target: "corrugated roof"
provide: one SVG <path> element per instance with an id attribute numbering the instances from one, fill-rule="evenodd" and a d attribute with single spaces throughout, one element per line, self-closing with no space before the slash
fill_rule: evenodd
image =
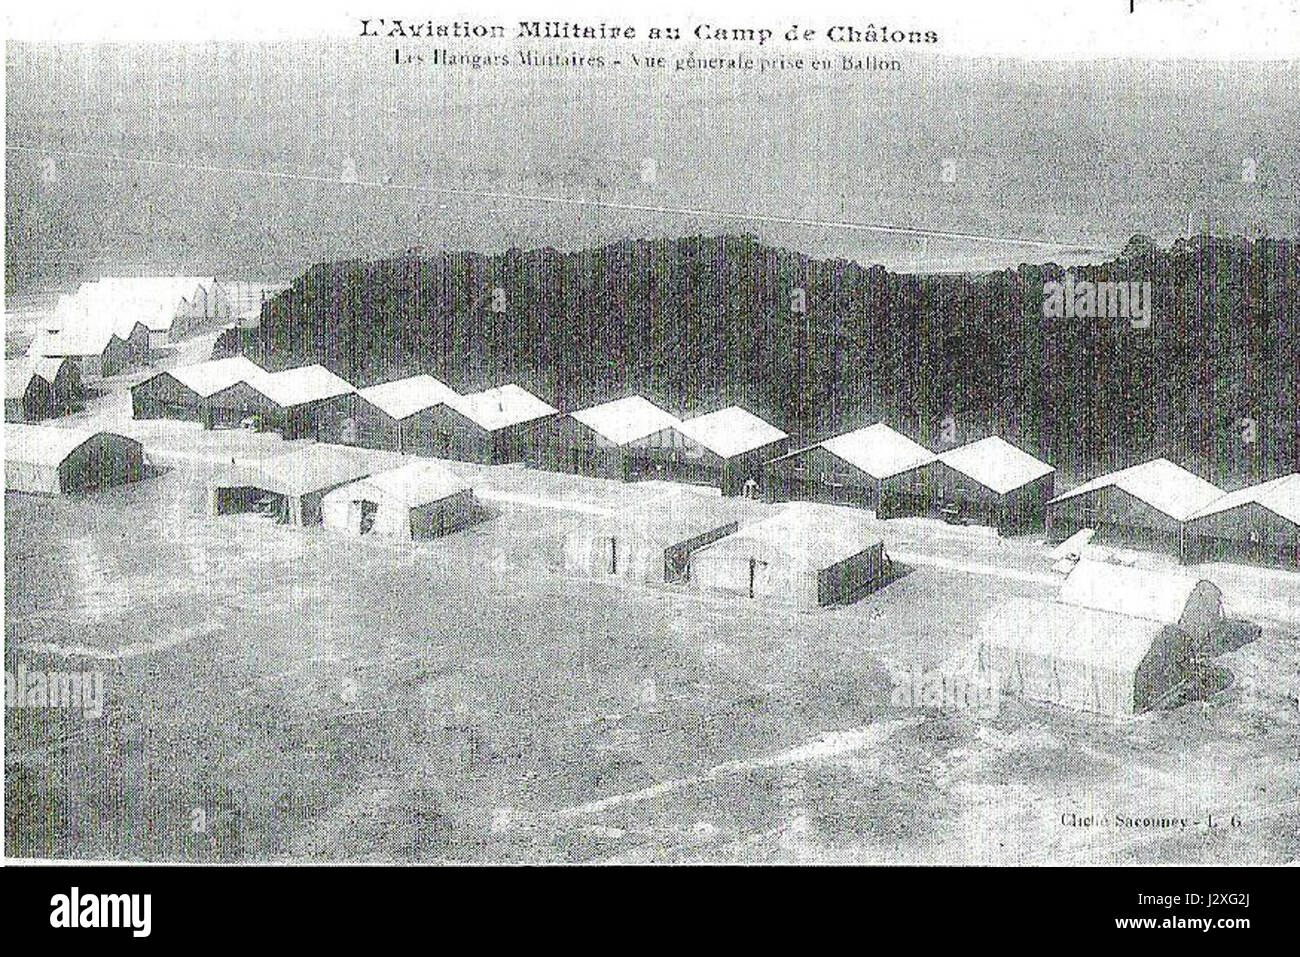
<path id="1" fill-rule="evenodd" d="M 1185 572 L 1137 568 L 1084 559 L 1079 561 L 1067 576 L 1058 594 L 1058 603 L 1116 613 L 1166 624 L 1177 624 L 1183 617 L 1189 600 L 1202 579 Z"/>
<path id="2" fill-rule="evenodd" d="M 1253 502 L 1291 522 L 1300 526 L 1300 473 L 1292 473 L 1281 477 L 1226 494 L 1193 513 L 1193 519 L 1221 513 Z"/>
<path id="3" fill-rule="evenodd" d="M 421 374 L 358 390 L 362 397 L 395 419 L 404 419 L 423 410 L 458 397 L 456 392 L 440 380 L 430 375 Z"/>
<path id="4" fill-rule="evenodd" d="M 1184 521 L 1197 511 L 1211 504 L 1225 493 L 1214 485 L 1164 458 L 1159 458 L 1145 463 L 1100 476 L 1076 488 L 1055 497 L 1049 505 L 1108 487 L 1115 487 L 1178 521 Z"/>
<path id="5" fill-rule="evenodd" d="M 499 387 L 458 397 L 447 404 L 484 429 L 491 431 L 527 422 L 557 413 L 558 410 L 516 384 L 508 384 Z"/>
<path id="6" fill-rule="evenodd" d="M 728 458 L 748 452 L 787 438 L 786 433 L 739 406 L 731 406 L 714 412 L 683 421 L 676 428 L 683 434 L 723 458 Z"/>
<path id="7" fill-rule="evenodd" d="M 112 435 L 127 442 L 136 443 L 134 439 L 114 433 L 74 428 L 66 428 L 54 426 L 5 423 L 5 458 L 12 461 L 49 466 L 56 466 L 63 462 L 70 454 L 86 442 L 100 434 Z"/>
<path id="8" fill-rule="evenodd" d="M 202 397 L 208 397 L 239 382 L 245 382 L 255 388 L 270 374 L 242 355 L 238 355 L 176 368 L 168 371 L 170 375 L 182 384 Z"/>
<path id="9" fill-rule="evenodd" d="M 288 495 L 300 495 L 327 490 L 367 477 L 371 470 L 369 464 L 355 453 L 335 446 L 313 445 L 284 454 L 231 466 L 215 484 L 218 488 L 246 485 Z"/>
<path id="10" fill-rule="evenodd" d="M 1053 467 L 997 436 L 990 437 L 939 454 L 937 458 L 945 464 L 999 494 L 1004 494 L 1024 486 L 1055 471 Z"/>
<path id="11" fill-rule="evenodd" d="M 570 413 L 572 418 L 590 428 L 612 443 L 620 445 L 646 437 L 667 428 L 680 426 L 681 420 L 656 406 L 642 397 L 634 395 Z"/>
<path id="12" fill-rule="evenodd" d="M 977 640 L 985 644 L 1022 651 L 1051 659 L 1081 663 L 1093 667 L 1121 673 L 1135 672 L 1164 627 L 1158 623 L 1111 612 L 1022 597 L 1013 597 L 995 607 L 980 623 Z"/>
<path id="13" fill-rule="evenodd" d="M 331 398 L 356 391 L 350 383 L 318 364 L 314 364 L 267 374 L 255 382 L 248 383 L 277 404 L 286 408 Z"/>
<path id="14" fill-rule="evenodd" d="M 834 455 L 876 479 L 885 479 L 915 469 L 935 460 L 936 455 L 882 422 L 828 439 L 818 444 Z"/>
<path id="15" fill-rule="evenodd" d="M 368 493 L 405 504 L 409 507 L 416 507 L 436 502 L 470 489 L 469 484 L 443 467 L 430 461 L 414 461 L 393 469 L 382 472 L 346 486 L 335 493 L 360 494 Z"/>
<path id="16" fill-rule="evenodd" d="M 882 544 L 882 539 L 863 525 L 863 519 L 850 510 L 817 503 L 794 502 L 772 517 L 743 527 L 737 532 L 705 547 L 709 549 L 744 547 L 745 542 L 759 542 L 784 553 L 809 569 L 826 568 L 854 555 Z"/>

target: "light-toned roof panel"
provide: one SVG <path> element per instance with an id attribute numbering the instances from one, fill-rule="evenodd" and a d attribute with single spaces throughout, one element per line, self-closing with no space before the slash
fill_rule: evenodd
<path id="1" fill-rule="evenodd" d="M 329 445 L 312 445 L 281 455 L 235 464 L 215 483 L 219 488 L 245 484 L 283 494 L 300 495 L 334 488 L 368 476 L 372 469 L 366 460 L 351 450 Z"/>
<path id="2" fill-rule="evenodd" d="M 729 458 L 755 450 L 787 438 L 786 433 L 739 406 L 732 406 L 681 422 L 676 428 L 684 435 L 723 458 Z"/>
<path id="3" fill-rule="evenodd" d="M 7 460 L 50 466 L 57 466 L 79 447 L 98 435 L 109 435 L 126 442 L 136 443 L 134 439 L 116 434 L 84 429 L 53 426 L 5 423 L 5 456 Z"/>
<path id="4" fill-rule="evenodd" d="M 1300 473 L 1292 473 L 1278 478 L 1223 495 L 1193 514 L 1193 519 L 1221 513 L 1248 504 L 1257 504 L 1271 511 L 1290 522 L 1300 525 Z"/>
<path id="5" fill-rule="evenodd" d="M 433 503 L 468 490 L 469 484 L 444 467 L 429 461 L 415 461 L 368 477 L 331 493 L 335 495 L 357 495 L 370 493 L 380 497 L 402 503 L 409 507 L 416 507 Z"/>
<path id="6" fill-rule="evenodd" d="M 332 373 L 323 366 L 315 364 L 290 369 L 265 375 L 260 381 L 250 384 L 280 406 L 290 407 L 331 398 L 357 391 L 347 381 Z"/>
<path id="7" fill-rule="evenodd" d="M 571 413 L 571 417 L 616 445 L 621 445 L 641 439 L 667 428 L 675 427 L 681 424 L 681 420 L 640 396 L 630 396 Z"/>
<path id="8" fill-rule="evenodd" d="M 864 526 L 865 518 L 854 510 L 807 502 L 791 502 L 777 515 L 743 527 L 737 532 L 710 545 L 706 549 L 745 549 L 750 542 L 784 553 L 808 569 L 824 568 L 882 544 L 882 539 Z"/>
<path id="9" fill-rule="evenodd" d="M 459 395 L 444 383 L 431 375 L 421 374 L 358 390 L 362 397 L 395 419 L 403 419 L 439 404 L 455 400 Z"/>
<path id="10" fill-rule="evenodd" d="M 1053 499 L 1052 504 L 1109 487 L 1117 488 L 1178 521 L 1183 521 L 1223 496 L 1222 490 L 1187 470 L 1166 459 L 1161 458 L 1100 476 Z"/>
<path id="11" fill-rule="evenodd" d="M 935 460 L 936 455 L 882 422 L 823 441 L 820 445 L 834 455 L 865 473 L 878 479 L 885 479 L 918 468 Z"/>
<path id="12" fill-rule="evenodd" d="M 238 355 L 176 368 L 169 371 L 173 378 L 202 397 L 208 397 L 242 381 L 256 388 L 270 374 L 245 357 Z"/>
<path id="13" fill-rule="evenodd" d="M 998 605 L 981 621 L 978 631 L 978 642 L 1057 660 L 1081 663 L 1092 667 L 1120 673 L 1134 673 L 1160 634 L 1163 626 L 1158 623 L 1111 612 L 1022 597 L 1014 597 Z"/>
<path id="14" fill-rule="evenodd" d="M 499 387 L 458 397 L 447 404 L 484 429 L 491 431 L 531 421 L 558 413 L 555 408 L 516 384 L 508 384 Z"/>
<path id="15" fill-rule="evenodd" d="M 1068 575 L 1058 594 L 1059 603 L 1110 612 L 1167 624 L 1176 624 L 1181 621 L 1191 597 L 1201 580 L 1194 575 L 1179 571 L 1164 571 L 1117 565 L 1085 559 L 1078 562 Z"/>
<path id="16" fill-rule="evenodd" d="M 999 494 L 1005 494 L 1039 479 L 1055 471 L 1053 467 L 997 436 L 990 437 L 938 454 L 938 460 Z"/>

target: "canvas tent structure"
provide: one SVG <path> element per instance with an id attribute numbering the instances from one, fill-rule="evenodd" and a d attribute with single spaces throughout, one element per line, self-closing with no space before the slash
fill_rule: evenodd
<path id="1" fill-rule="evenodd" d="M 888 571 L 882 540 L 864 527 L 851 510 L 818 504 L 798 502 L 788 504 L 780 513 L 695 550 L 690 557 L 690 577 L 693 587 L 705 591 L 762 600 L 806 610 L 852 601 L 880 583 Z"/>
<path id="2" fill-rule="evenodd" d="M 1139 568 L 1084 559 L 1078 562 L 1066 578 L 1058 594 L 1058 602 L 1078 607 L 1114 613 L 1177 627 L 1189 636 L 1197 646 L 1206 642 L 1223 617 L 1222 592 L 1212 582 L 1184 572 Z"/>
<path id="3" fill-rule="evenodd" d="M 935 454 L 881 422 L 785 454 L 768 462 L 766 486 L 770 496 L 779 501 L 801 500 L 874 509 L 880 518 L 924 512 L 930 499 L 928 466 L 936 459 Z"/>
<path id="4" fill-rule="evenodd" d="M 5 359 L 5 420 L 13 422 L 36 422 L 65 414 L 81 406 L 83 395 L 78 367 L 72 360 L 64 358 L 23 358 Z"/>
<path id="5" fill-rule="evenodd" d="M 1114 718 L 1127 718 L 1155 706 L 1187 681 L 1192 653 L 1190 637 L 1178 627 L 1103 610 L 1017 596 L 996 606 L 980 623 L 965 662 L 986 681 L 996 683 L 1001 692 L 1033 702 L 1054 705 Z"/>
<path id="6" fill-rule="evenodd" d="M 320 502 L 324 526 L 353 535 L 404 541 L 431 539 L 455 532 L 471 524 L 475 517 L 475 504 L 471 488 L 463 481 L 436 463 L 421 459 L 343 486 L 325 494 Z"/>
<path id="7" fill-rule="evenodd" d="M 1053 467 L 997 436 L 989 437 L 940 453 L 929 467 L 929 478 L 933 496 L 931 507 L 937 514 L 994 526 L 1003 534 L 1037 528 L 1043 521 L 1046 503 L 1052 496 L 1055 471 Z"/>
<path id="8" fill-rule="evenodd" d="M 639 395 L 633 395 L 553 418 L 547 435 L 543 466 L 551 470 L 627 481 L 634 477 L 635 443 L 661 431 L 679 426 L 680 420 Z"/>
<path id="9" fill-rule="evenodd" d="M 1287 475 L 1226 494 L 1194 512 L 1188 520 L 1186 528 L 1187 561 L 1221 561 L 1270 565 L 1293 571 L 1300 571 L 1300 472 Z"/>
<path id="10" fill-rule="evenodd" d="M 321 523 L 321 501 L 328 492 L 368 476 L 372 469 L 352 452 L 323 445 L 311 445 L 283 455 L 230 465 L 210 485 L 210 504 L 213 515 L 252 513 L 265 515 L 282 524 L 305 526 Z"/>
<path id="11" fill-rule="evenodd" d="M 555 408 L 516 384 L 508 385 L 451 398 L 422 412 L 420 428 L 409 450 L 417 454 L 492 465 L 516 462 L 537 462 L 541 457 L 549 419 L 559 412 Z"/>
<path id="12" fill-rule="evenodd" d="M 145 465 L 143 448 L 137 440 L 116 433 L 33 425 L 5 423 L 5 463 L 6 490 L 51 495 L 87 492 L 136 481 L 143 477 Z"/>
<path id="13" fill-rule="evenodd" d="M 206 429 L 237 426 L 242 417 L 217 409 L 212 402 L 213 397 L 237 385 L 260 382 L 268 373 L 242 355 L 238 355 L 194 364 L 158 373 L 131 388 L 133 417 L 137 419 L 170 419 L 201 422 Z"/>
<path id="14" fill-rule="evenodd" d="M 1096 543 L 1133 546 L 1184 555 L 1186 522 L 1196 513 L 1222 497 L 1224 493 L 1211 483 L 1166 459 L 1158 459 L 1100 476 L 1052 499 L 1047 506 L 1048 532 L 1053 539 L 1063 539 L 1083 528 L 1094 528 Z"/>
<path id="15" fill-rule="evenodd" d="M 594 578 L 619 578 L 631 581 L 658 583 L 683 583 L 690 580 L 690 556 L 697 550 L 737 530 L 739 526 L 734 511 L 718 498 L 705 497 L 686 491 L 678 491 L 624 511 L 586 521 L 566 534 L 563 545 L 565 568 L 569 573 Z"/>
<path id="16" fill-rule="evenodd" d="M 345 444 L 354 444 L 362 447 L 430 455 L 437 446 L 435 418 L 428 413 L 440 404 L 458 399 L 458 393 L 432 375 L 421 374 L 361 389 L 357 393 L 351 424 L 344 429 L 340 437 Z"/>
<path id="17" fill-rule="evenodd" d="M 765 462 L 786 452 L 788 441 L 786 433 L 739 406 L 730 406 L 664 428 L 631 443 L 631 471 L 635 476 L 716 487 L 725 495 L 758 494 L 762 489 Z"/>

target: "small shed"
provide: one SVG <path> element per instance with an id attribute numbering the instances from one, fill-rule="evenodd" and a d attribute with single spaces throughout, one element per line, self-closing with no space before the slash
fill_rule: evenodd
<path id="1" fill-rule="evenodd" d="M 1178 627 L 1108 611 L 1017 596 L 998 605 L 981 622 L 968 654 L 979 674 L 1004 692 L 1024 699 L 1112 717 L 1129 717 L 1154 706 L 1188 680 L 1192 647 L 1190 637 Z"/>
<path id="2" fill-rule="evenodd" d="M 1084 559 L 1078 562 L 1066 578 L 1058 594 L 1058 602 L 1071 605 L 1116 613 L 1178 627 L 1199 644 L 1205 642 L 1223 617 L 1222 592 L 1212 582 L 1181 571 L 1165 571 L 1120 565 Z"/>
<path id="3" fill-rule="evenodd" d="M 1271 565 L 1300 572 L 1300 473 L 1292 473 L 1278 478 L 1226 494 L 1194 512 L 1187 522 L 1187 560 L 1240 562 Z"/>
<path id="4" fill-rule="evenodd" d="M 368 476 L 372 469 L 355 452 L 323 445 L 312 445 L 286 454 L 230 466 L 217 477 L 209 490 L 213 515 L 247 513 L 263 514 L 281 523 L 302 526 L 321 523 L 321 499 L 330 491 Z"/>
<path id="5" fill-rule="evenodd" d="M 434 538 L 454 532 L 471 524 L 475 516 L 475 504 L 471 489 L 465 482 L 444 468 L 430 461 L 418 460 L 343 486 L 325 494 L 320 502 L 324 526 L 350 534 L 405 541 Z"/>
<path id="6" fill-rule="evenodd" d="M 857 511 L 810 503 L 791 503 L 775 516 L 753 524 L 693 552 L 690 558 L 690 577 L 694 586 L 701 590 L 765 600 L 808 610 L 821 606 L 852 601 L 880 583 L 888 570 L 882 539 L 865 528 Z"/>
<path id="7" fill-rule="evenodd" d="M 144 473 L 144 454 L 140 441 L 115 433 L 45 426 L 5 423 L 5 465 L 7 490 L 51 495 L 91 491 L 140 480 Z"/>
<path id="8" fill-rule="evenodd" d="M 734 510 L 720 499 L 679 491 L 616 514 L 593 519 L 568 532 L 564 540 L 565 568 L 571 573 L 597 578 L 617 577 L 635 581 L 681 583 L 690 579 L 690 559 L 694 551 L 738 530 L 738 522 Z"/>
<path id="9" fill-rule="evenodd" d="M 1055 540 L 1063 539 L 1083 528 L 1095 529 L 1097 543 L 1118 544 L 1165 551 L 1181 556 L 1184 551 L 1186 524 L 1193 515 L 1222 497 L 1224 493 L 1211 483 L 1166 459 L 1161 458 L 1102 475 L 1051 499 L 1047 508 L 1048 534 Z"/>
<path id="10" fill-rule="evenodd" d="M 930 478 L 933 490 L 932 506 L 937 514 L 990 525 L 1005 533 L 1033 528 L 1042 525 L 1046 503 L 1052 497 L 1055 468 L 997 436 L 990 437 L 940 453 L 930 468 Z"/>
<path id="11" fill-rule="evenodd" d="M 767 491 L 776 500 L 804 500 L 874 509 L 881 518 L 923 512 L 930 502 L 929 466 L 937 457 L 922 446 L 881 422 L 791 452 L 767 462 Z"/>

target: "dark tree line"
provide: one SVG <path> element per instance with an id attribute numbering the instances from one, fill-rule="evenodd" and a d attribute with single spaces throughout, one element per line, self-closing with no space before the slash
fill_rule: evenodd
<path id="1" fill-rule="evenodd" d="M 816 260 L 744 235 L 633 241 L 569 253 L 545 249 L 488 256 L 474 253 L 408 254 L 373 262 L 337 262 L 314 266 L 265 308 L 260 328 L 218 343 L 223 352 L 239 348 L 274 367 L 317 360 L 360 385 L 425 371 L 464 391 L 514 380 L 563 408 L 576 408 L 636 391 L 683 415 L 741 402 L 804 441 L 883 419 L 936 450 L 996 432 L 1055 464 L 1070 479 L 1162 454 L 1215 481 L 1235 486 L 1297 469 L 1300 450 L 1300 246 L 1289 240 L 1196 237 L 1164 250 L 1137 236 L 1115 260 L 1070 270 L 1075 280 L 1151 281 L 1154 299 L 1149 329 L 1100 318 L 1045 318 L 1044 285 L 1067 272 L 1051 262 L 983 275 L 905 275 L 844 260 Z M 796 289 L 804 290 L 805 311 L 798 310 Z"/>

